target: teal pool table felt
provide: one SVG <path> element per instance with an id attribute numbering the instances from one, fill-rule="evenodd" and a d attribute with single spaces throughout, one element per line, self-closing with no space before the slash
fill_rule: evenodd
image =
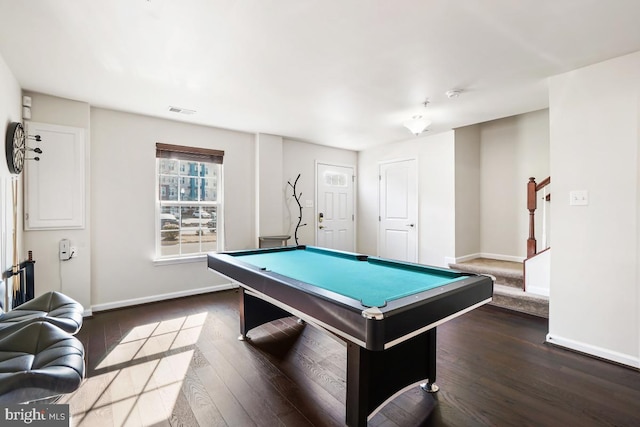
<path id="1" fill-rule="evenodd" d="M 308 247 L 304 250 L 296 250 L 247 254 L 240 255 L 237 259 L 262 269 L 276 273 L 358 300 L 366 307 L 382 307 L 389 301 L 448 284 L 454 281 L 464 279 L 466 275 L 458 272 L 413 264 L 400 263 L 370 257 L 364 261 L 356 259 L 352 254 L 329 253 L 319 249 Z"/>

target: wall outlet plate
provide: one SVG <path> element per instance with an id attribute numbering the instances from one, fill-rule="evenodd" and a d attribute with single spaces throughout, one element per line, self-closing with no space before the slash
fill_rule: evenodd
<path id="1" fill-rule="evenodd" d="M 570 199 L 569 204 L 573 206 L 583 206 L 588 205 L 588 191 L 586 190 L 573 190 L 575 191 L 570 191 Z"/>

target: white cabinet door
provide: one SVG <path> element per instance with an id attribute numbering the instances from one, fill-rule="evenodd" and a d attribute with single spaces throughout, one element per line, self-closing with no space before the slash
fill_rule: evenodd
<path id="1" fill-rule="evenodd" d="M 31 151 L 27 152 L 27 157 L 31 158 L 37 155 L 40 161 L 28 160 L 25 165 L 25 210 L 25 230 L 84 228 L 85 224 L 85 144 L 84 129 L 72 127 L 30 122 L 27 128 L 28 135 L 40 135 L 42 141 L 27 140 L 28 146 L 41 148 L 43 154 L 35 154 Z"/>

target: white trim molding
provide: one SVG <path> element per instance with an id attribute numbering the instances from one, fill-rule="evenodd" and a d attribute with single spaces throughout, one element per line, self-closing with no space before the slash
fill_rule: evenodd
<path id="1" fill-rule="evenodd" d="M 580 342 L 555 335 L 551 334 L 547 334 L 546 341 L 551 344 L 562 347 L 582 353 L 604 359 L 632 367 L 640 369 L 640 359 L 639 357 L 617 352 L 607 349 Z"/>
<path id="2" fill-rule="evenodd" d="M 454 258 L 455 263 L 465 262 L 473 259 L 480 258 L 485 258 L 504 261 L 518 262 L 522 262 L 527 258 L 523 257 L 510 255 L 497 254 L 489 253 L 475 253 Z M 446 258 L 445 261 L 450 262 L 451 258 Z"/>
<path id="3" fill-rule="evenodd" d="M 226 284 L 217 285 L 201 288 L 163 294 L 125 300 L 95 305 L 92 306 L 92 311 L 96 312 L 132 306 L 171 299 L 208 293 L 238 288 L 238 285 L 234 283 L 228 283 Z"/>

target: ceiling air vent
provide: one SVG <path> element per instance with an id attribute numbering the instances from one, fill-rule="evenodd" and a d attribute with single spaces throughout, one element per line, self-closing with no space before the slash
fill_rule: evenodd
<path id="1" fill-rule="evenodd" d="M 189 115 L 197 113 L 195 112 L 197 111 L 179 107 L 171 106 L 169 108 L 170 113 L 171 112 L 185 114 Z"/>

